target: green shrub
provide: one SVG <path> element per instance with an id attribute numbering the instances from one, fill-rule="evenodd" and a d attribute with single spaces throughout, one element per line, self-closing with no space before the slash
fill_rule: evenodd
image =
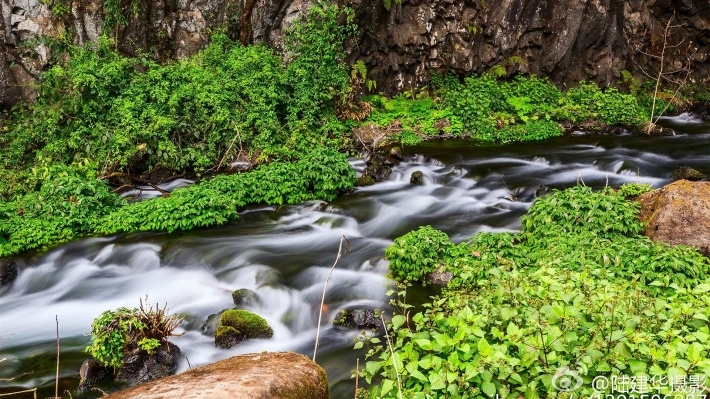
<path id="1" fill-rule="evenodd" d="M 9 256 L 31 249 L 44 249 L 85 235 L 140 231 L 167 231 L 186 230 L 223 224 L 237 219 L 237 209 L 250 204 L 266 203 L 272 205 L 292 204 L 310 200 L 331 200 L 354 187 L 355 173 L 344 155 L 333 150 L 317 148 L 292 162 L 273 162 L 250 172 L 218 176 L 186 188 L 177 189 L 169 195 L 130 204 L 111 192 L 107 185 L 79 169 L 57 167 L 48 172 L 48 178 L 39 190 L 10 201 L 0 201 L 0 256 Z"/>
<path id="2" fill-rule="evenodd" d="M 612 238 L 617 235 L 636 236 L 644 230 L 644 225 L 636 218 L 640 207 L 637 202 L 628 201 L 609 187 L 595 192 L 589 187 L 579 185 L 562 191 L 556 190 L 550 195 L 536 201 L 526 214 L 521 219 L 524 232 L 532 239 L 540 239 L 550 237 L 564 237 L 570 234 L 585 233 L 591 233 L 599 237 Z"/>
<path id="3" fill-rule="evenodd" d="M 562 100 L 554 116 L 557 120 L 568 120 L 576 124 L 591 120 L 614 125 L 620 124 L 624 125 L 637 126 L 649 119 L 650 109 L 639 104 L 638 98 L 630 94 L 621 93 L 616 89 L 611 87 L 603 91 L 594 83 L 581 82 L 580 84 L 570 89 Z"/>
<path id="4" fill-rule="evenodd" d="M 439 267 L 453 245 L 450 241 L 448 235 L 429 226 L 424 226 L 396 239 L 393 244 L 385 250 L 385 259 L 389 260 L 391 273 L 397 278 L 412 281 L 418 281 Z"/>
<path id="5" fill-rule="evenodd" d="M 460 119 L 448 108 L 444 107 L 433 99 L 427 97 L 415 99 L 408 98 L 402 94 L 391 99 L 380 96 L 372 96 L 367 99 L 375 108 L 364 123 L 372 123 L 381 128 L 400 126 L 401 132 L 394 134 L 394 139 L 409 145 L 416 144 L 417 139 L 411 139 L 419 134 L 426 136 L 436 136 L 442 133 L 461 137 L 463 124 Z"/>

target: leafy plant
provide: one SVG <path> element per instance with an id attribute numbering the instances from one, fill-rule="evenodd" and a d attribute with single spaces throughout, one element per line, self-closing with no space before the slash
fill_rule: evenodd
<path id="1" fill-rule="evenodd" d="M 508 264 L 487 270 L 485 277 L 475 282 L 468 290 L 446 291 L 441 298 L 435 297 L 425 310 L 412 315 L 409 322 L 406 316 L 395 315 L 387 326 L 394 338 L 392 352 L 375 340 L 367 355 L 368 360 L 361 374 L 371 385 L 370 398 L 397 398 L 395 381 L 402 380 L 404 397 L 421 398 L 535 398 L 557 395 L 565 388 L 558 381 L 560 370 L 570 378 L 579 378 L 580 388 L 575 394 L 597 394 L 590 384 L 594 377 L 631 376 L 641 373 L 654 375 L 681 374 L 703 374 L 710 370 L 710 361 L 706 355 L 710 349 L 710 331 L 707 324 L 710 285 L 704 284 L 694 289 L 678 289 L 671 297 L 656 299 L 636 281 L 621 281 L 602 269 L 578 272 L 547 265 L 527 274 Z M 663 393 L 672 393 L 674 389 L 668 385 L 660 388 Z"/>
<path id="2" fill-rule="evenodd" d="M 140 307 L 131 309 L 123 307 L 112 311 L 110 310 L 103 313 L 92 322 L 92 343 L 85 350 L 105 365 L 117 368 L 123 364 L 124 354 L 136 348 L 149 352 L 168 342 L 169 336 L 175 336 L 174 331 L 181 323 L 183 319 L 178 316 L 167 314 L 167 306 L 161 309 L 157 306 L 146 306 L 141 299 Z"/>
<path id="3" fill-rule="evenodd" d="M 425 226 L 396 239 L 393 245 L 387 248 L 385 252 L 385 259 L 390 260 L 390 270 L 392 274 L 398 278 L 411 281 L 418 281 L 428 274 L 434 271 L 439 267 L 453 245 L 450 241 L 448 235 L 429 226 Z"/>

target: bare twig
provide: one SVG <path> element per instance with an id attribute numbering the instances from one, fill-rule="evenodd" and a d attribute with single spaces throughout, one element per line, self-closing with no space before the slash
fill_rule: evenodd
<path id="1" fill-rule="evenodd" d="M 218 173 L 220 169 L 222 164 L 228 155 L 232 148 L 236 140 L 239 139 L 240 154 L 241 154 L 243 150 L 242 145 L 242 141 L 240 135 L 239 130 L 235 128 L 236 133 L 231 142 L 229 146 L 225 152 L 222 158 L 217 166 L 216 170 Z"/>
<path id="2" fill-rule="evenodd" d="M 339 248 L 336 259 L 334 263 L 330 269 L 325 281 L 322 296 L 319 312 L 318 324 L 313 356 L 312 360 L 315 361 L 319 340 L 321 321 L 322 320 L 323 308 L 327 287 L 328 282 L 331 276 L 334 269 L 342 255 L 343 242 L 346 242 L 348 245 L 349 251 L 352 251 L 352 247 L 346 237 L 343 234 L 340 241 Z"/>
<path id="3" fill-rule="evenodd" d="M 355 399 L 357 399 L 357 395 L 359 379 L 359 358 L 356 359 L 356 364 L 355 383 Z"/>
<path id="4" fill-rule="evenodd" d="M 57 352 L 56 378 L 55 379 L 55 398 L 59 398 L 58 393 L 59 373 L 60 351 L 59 329 L 58 324 L 58 317 L 59 316 L 55 315 L 56 327 Z"/>

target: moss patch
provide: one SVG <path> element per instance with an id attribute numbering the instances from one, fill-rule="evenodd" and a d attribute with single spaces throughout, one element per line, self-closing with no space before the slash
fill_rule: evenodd
<path id="1" fill-rule="evenodd" d="M 249 311 L 238 309 L 232 309 L 223 313 L 221 317 L 221 327 L 228 326 L 240 332 L 246 336 L 246 338 L 271 338 L 273 335 L 273 330 L 263 318 Z M 219 327 L 216 333 L 216 335 L 219 331 Z"/>

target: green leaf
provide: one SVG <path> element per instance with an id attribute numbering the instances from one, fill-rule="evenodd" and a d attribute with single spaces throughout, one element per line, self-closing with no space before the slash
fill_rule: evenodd
<path id="1" fill-rule="evenodd" d="M 495 385 L 491 382 L 483 382 L 481 385 L 481 389 L 484 393 L 490 397 L 495 397 L 496 393 L 496 389 Z"/>

